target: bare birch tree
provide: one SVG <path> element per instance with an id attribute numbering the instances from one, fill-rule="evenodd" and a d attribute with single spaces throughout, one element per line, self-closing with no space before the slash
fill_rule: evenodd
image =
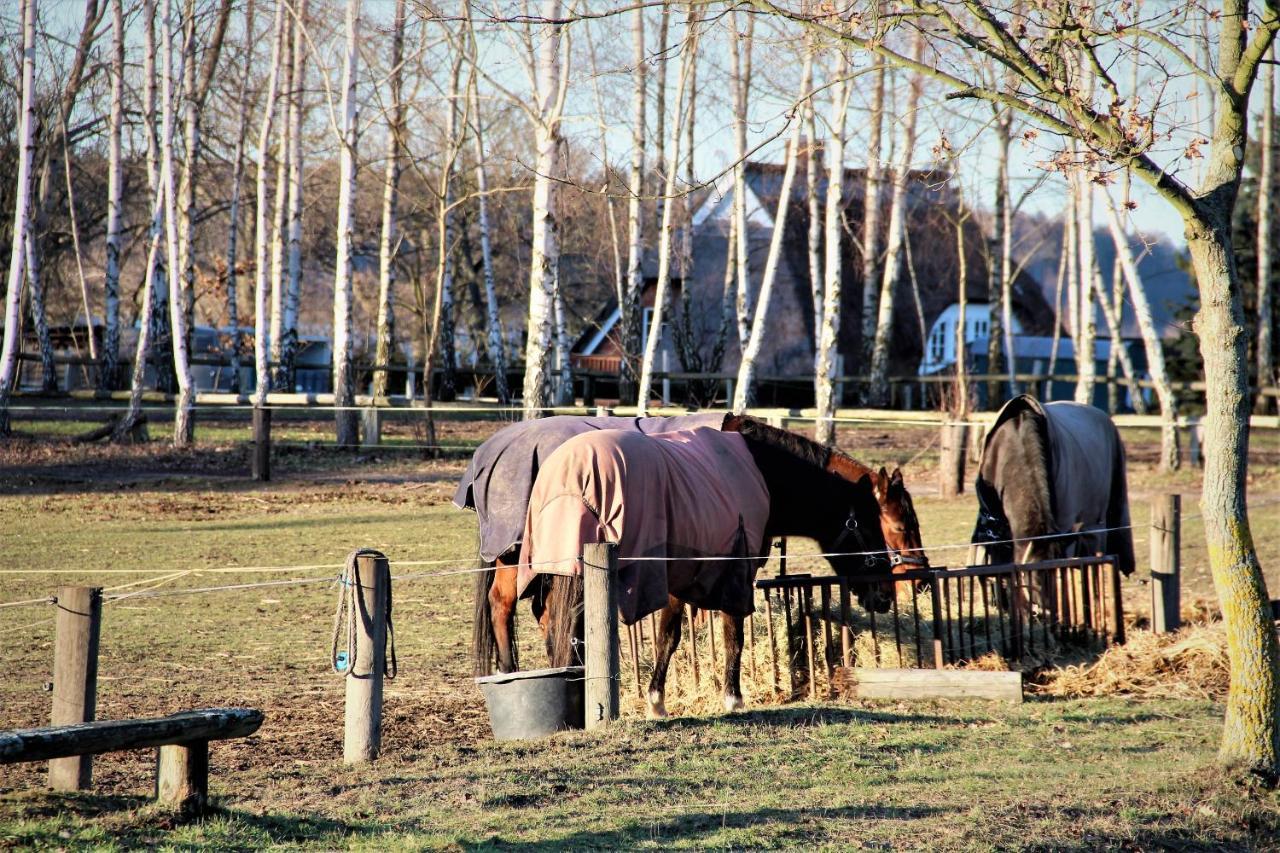
<path id="1" fill-rule="evenodd" d="M 882 134 L 886 80 L 886 66 L 882 63 L 876 63 L 868 122 L 869 134 L 866 158 L 863 204 L 863 228 L 861 249 L 862 267 L 861 273 L 862 287 L 861 339 L 860 352 L 862 365 L 868 365 L 871 358 L 877 317 L 878 277 L 880 254 L 880 227 L 882 184 Z"/>
<path id="2" fill-rule="evenodd" d="M 0 436 L 9 434 L 9 399 L 18 381 L 21 344 L 21 309 L 24 278 L 24 247 L 28 236 L 31 195 L 31 168 L 34 155 L 35 101 L 34 83 L 36 0 L 20 0 L 20 14 L 23 32 L 22 37 L 20 113 L 17 140 L 18 157 L 11 257 L 7 283 L 3 348 L 0 352 Z"/>
<path id="3" fill-rule="evenodd" d="M 869 401 L 875 406 L 883 407 L 889 404 L 889 384 L 888 380 L 889 348 L 895 309 L 895 290 L 902 277 L 905 252 L 907 200 L 910 187 L 911 163 L 916 141 L 917 118 L 923 80 L 919 74 L 914 74 L 910 82 L 906 110 L 902 117 L 902 146 L 894 169 L 886 251 L 879 298 L 870 370 Z M 917 61 L 922 61 L 925 44 L 923 34 L 917 33 L 914 39 L 913 58 Z"/>
<path id="4" fill-rule="evenodd" d="M 308 0 L 294 0 L 292 7 L 293 17 L 293 39 L 291 79 L 292 91 L 287 102 L 289 183 L 287 219 L 287 282 L 283 303 L 276 385 L 286 390 L 295 388 L 296 359 L 299 345 L 298 318 L 301 294 L 303 211 L 303 158 L 302 135 L 304 104 L 306 92 L 306 62 L 307 48 L 306 35 Z"/>
<path id="5" fill-rule="evenodd" d="M 268 302 L 268 247 L 267 160 L 278 95 L 279 73 L 284 33 L 284 2 L 278 0 L 273 29 L 271 62 L 264 93 L 256 156 L 255 259 L 255 384 L 254 405 L 263 406 L 270 386 L 269 357 L 270 352 Z"/>
<path id="6" fill-rule="evenodd" d="M 229 355 L 231 371 L 230 390 L 234 393 L 240 392 L 241 352 L 240 325 L 238 295 L 238 247 L 241 199 L 244 171 L 244 159 L 249 117 L 248 83 L 253 59 L 255 1 L 249 0 L 245 13 L 245 41 L 239 89 L 236 144 L 232 160 L 232 173 L 227 236 L 225 294 L 229 325 L 232 336 Z"/>
<path id="7" fill-rule="evenodd" d="M 333 377 L 336 442 L 339 447 L 354 447 L 358 440 L 352 343 L 353 260 L 353 198 L 355 193 L 358 120 L 358 102 L 357 97 L 360 0 L 346 0 L 346 40 L 342 79 L 342 116 L 340 154 L 338 211 L 336 229 L 336 255 L 335 259 Z M 430 377 L 429 363 L 425 369 Z"/>
<path id="8" fill-rule="evenodd" d="M 1269 61 L 1263 65 L 1262 122 L 1259 137 L 1260 160 L 1257 195 L 1257 270 L 1256 274 L 1257 292 L 1256 379 L 1259 393 L 1256 398 L 1255 411 L 1261 414 L 1269 413 L 1279 401 L 1262 393 L 1277 387 L 1277 377 L 1273 354 L 1273 310 L 1274 294 L 1272 242 L 1275 238 L 1273 219 L 1275 181 L 1275 50 L 1273 45 Z"/>
<path id="9" fill-rule="evenodd" d="M 623 301 L 620 305 L 620 397 L 623 402 L 639 402 L 635 359 L 641 347 L 642 305 L 644 283 L 643 270 L 644 239 L 643 204 L 646 151 L 646 73 L 647 57 L 645 48 L 644 7 L 639 7 L 633 13 L 631 21 L 632 49 L 633 110 L 631 164 L 628 181 L 628 226 L 626 287 Z"/>
<path id="10" fill-rule="evenodd" d="M 740 29 L 739 21 L 744 12 L 733 10 L 732 17 L 734 32 L 731 38 L 731 81 L 733 118 L 732 122 L 735 145 L 735 157 L 733 189 L 733 206 L 735 249 L 736 292 L 735 297 L 739 350 L 744 352 L 749 342 L 753 304 L 752 285 L 750 273 L 750 231 L 747 216 L 746 160 L 748 155 L 746 136 L 746 128 L 752 81 L 752 56 L 755 16 L 746 14 L 745 29 Z"/>
<path id="11" fill-rule="evenodd" d="M 524 415 L 527 419 L 541 416 L 547 408 L 549 380 L 549 354 L 551 350 L 551 320 L 552 288 L 559 268 L 560 250 L 558 231 L 558 178 L 561 172 L 560 154 L 561 122 L 569 75 L 561 66 L 561 0 L 543 0 L 541 33 L 535 78 L 535 171 L 533 195 L 533 232 L 523 401 Z"/>
<path id="12" fill-rule="evenodd" d="M 839 401 L 835 395 L 834 383 L 838 362 L 837 355 L 841 317 L 843 270 L 842 240 L 844 229 L 844 170 L 846 118 L 852 87 L 849 81 L 850 57 L 847 50 L 838 42 L 834 49 L 834 67 L 830 73 L 830 105 L 825 152 L 828 175 L 825 204 L 824 235 L 825 255 L 824 259 L 823 312 L 820 323 L 815 374 L 815 400 L 818 418 L 815 425 L 815 439 L 824 444 L 833 444 L 835 439 L 834 418 Z"/>
<path id="13" fill-rule="evenodd" d="M 406 14 L 406 0 L 396 0 L 393 23 L 391 65 L 388 83 L 391 101 L 388 117 L 387 142 L 382 213 L 382 225 L 379 255 L 379 286 L 375 362 L 372 393 L 376 399 L 387 396 L 388 371 L 394 344 L 394 304 L 395 264 L 399 245 L 396 221 L 396 211 L 405 125 L 406 107 L 402 99 L 404 41 Z"/>
<path id="14" fill-rule="evenodd" d="M 117 382 L 120 334 L 119 309 L 121 237 L 122 179 L 122 143 L 124 115 L 125 26 L 124 21 L 124 0 L 112 0 L 111 102 L 108 135 L 108 180 L 104 275 L 104 336 L 102 354 L 98 377 L 98 388 L 103 391 L 113 390 Z"/>

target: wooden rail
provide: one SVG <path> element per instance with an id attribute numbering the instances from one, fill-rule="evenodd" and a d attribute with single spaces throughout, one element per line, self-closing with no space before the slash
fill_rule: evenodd
<path id="1" fill-rule="evenodd" d="M 257 731 L 265 718 L 261 710 L 243 708 L 226 708 L 190 711 L 159 718 L 91 722 L 72 725 L 0 732 L 0 765 L 50 760 L 132 749 L 158 747 L 156 792 L 159 801 L 193 814 L 205 811 L 208 804 L 208 741 L 246 737 Z"/>

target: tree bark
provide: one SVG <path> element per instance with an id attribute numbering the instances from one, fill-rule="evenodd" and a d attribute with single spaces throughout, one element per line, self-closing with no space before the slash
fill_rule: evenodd
<path id="1" fill-rule="evenodd" d="M 818 156 L 820 149 L 817 139 L 817 125 L 815 104 L 812 97 L 807 97 L 802 108 L 807 139 L 806 160 L 806 197 L 808 208 L 808 266 L 814 323 L 814 361 L 816 370 L 823 313 L 822 242 L 822 225 L 821 200 L 819 192 L 819 175 Z M 812 57 L 816 49 L 815 38 L 812 32 L 807 32 L 805 49 L 811 61 L 805 66 L 811 70 L 809 76 L 801 82 L 801 90 L 809 94 L 813 91 Z"/>
<path id="2" fill-rule="evenodd" d="M 276 108 L 281 115 L 280 131 L 277 135 L 275 147 L 275 166 L 274 199 L 271 207 L 270 282 L 269 362 L 279 366 L 282 352 L 281 341 L 286 284 L 285 279 L 285 251 L 290 164 L 289 157 L 291 150 L 290 133 L 292 129 L 285 116 L 294 94 L 292 53 L 293 49 L 292 33 L 294 24 L 291 14 L 286 10 L 282 39 L 282 56 L 280 64 L 280 81 Z M 272 390 L 286 390 L 280 381 L 280 372 L 278 367 L 272 375 Z"/>
<path id="3" fill-rule="evenodd" d="M 251 70 L 255 40 L 253 30 L 255 5 L 254 0 L 249 0 L 245 14 L 245 26 L 246 34 L 243 65 L 239 90 L 236 146 L 234 151 L 227 239 L 225 292 L 228 320 L 232 336 L 229 356 L 231 368 L 230 390 L 234 393 L 240 393 L 241 358 L 238 289 L 238 246 L 240 221 L 241 194 L 244 172 L 244 157 L 249 115 L 248 80 Z"/>
<path id="4" fill-rule="evenodd" d="M 111 0 L 113 27 L 110 124 L 108 134 L 108 205 L 105 244 L 104 283 L 104 338 L 98 377 L 98 389 L 104 391 L 113 390 L 118 383 L 118 367 L 120 333 L 119 310 L 122 192 L 123 81 L 125 58 L 125 33 L 123 0 Z"/>
<path id="5" fill-rule="evenodd" d="M 1257 198 L 1257 308 L 1256 377 L 1258 392 L 1255 403 L 1255 411 L 1262 415 L 1272 412 L 1280 401 L 1263 393 L 1266 389 L 1276 389 L 1277 379 L 1273 349 L 1273 310 L 1274 294 L 1272 242 L 1275 237 L 1273 221 L 1273 193 L 1276 187 L 1275 176 L 1275 102 L 1274 65 L 1269 62 L 1263 66 L 1263 93 L 1262 124 L 1260 132 L 1260 161 Z M 1273 46 L 1269 57 L 1274 63 L 1275 51 Z"/>
<path id="6" fill-rule="evenodd" d="M 23 33 L 21 67 L 20 117 L 16 143 L 18 157 L 11 257 L 7 285 L 3 348 L 0 352 L 0 436 L 9 434 L 9 398 L 18 381 L 20 366 L 18 358 L 21 348 L 21 309 L 24 274 L 25 246 L 30 226 L 31 167 L 34 153 L 35 102 L 34 83 L 36 0 L 21 0 L 20 9 Z"/>
<path id="7" fill-rule="evenodd" d="M 1009 203 L 1008 164 L 1011 139 L 1012 119 L 1008 110 L 997 112 L 995 127 L 997 143 L 997 166 L 991 236 L 987 243 L 988 279 L 988 302 L 989 310 L 988 327 L 987 374 L 994 375 L 1000 373 L 1009 356 L 1004 345 L 1006 330 L 1006 315 L 1011 319 L 1011 312 L 1005 302 L 1005 277 L 1006 261 L 1004 255 Z M 987 382 L 987 405 L 990 410 L 998 409 L 1002 401 L 1001 384 L 995 380 Z"/>
<path id="8" fill-rule="evenodd" d="M 353 271 L 352 247 L 353 239 L 353 211 L 356 177 L 358 102 L 356 95 L 357 86 L 360 0 L 348 0 L 346 11 L 346 40 L 342 82 L 342 138 L 340 148 L 339 191 L 334 296 L 334 343 L 333 372 L 336 442 L 339 447 L 355 447 L 358 442 L 357 414 L 354 408 L 355 385 L 352 345 Z"/>
<path id="9" fill-rule="evenodd" d="M 558 235 L 558 177 L 560 173 L 560 119 L 563 109 L 567 75 L 562 76 L 560 53 L 561 25 L 553 22 L 560 19 L 561 0 L 542 0 L 543 30 L 538 52 L 536 79 L 535 172 L 533 199 L 533 233 L 530 275 L 530 291 L 523 395 L 524 417 L 529 419 L 541 416 L 547 407 L 549 379 L 549 354 L 551 350 L 551 317 L 552 287 L 558 271 L 560 250 Z"/>
<path id="10" fill-rule="evenodd" d="M 870 364 L 873 348 L 879 296 L 878 275 L 880 256 L 882 173 L 881 161 L 886 69 L 884 63 L 877 63 L 869 119 L 869 133 L 863 209 L 862 260 L 862 302 L 860 350 L 862 364 Z M 866 389 L 859 395 L 866 399 Z"/>
<path id="11" fill-rule="evenodd" d="M 624 300 L 620 305 L 620 345 L 621 358 L 619 384 L 620 401 L 624 403 L 639 403 L 637 359 L 640 352 L 643 309 L 643 199 L 645 179 L 646 59 L 643 8 L 637 8 L 633 13 L 631 28 L 632 40 L 632 60 L 633 102 L 631 166 L 628 181 L 628 242 L 626 287 Z"/>
<path id="12" fill-rule="evenodd" d="M 835 439 L 834 418 L 839 401 L 834 391 L 841 316 L 843 269 L 842 239 L 844 230 L 844 160 L 846 117 L 852 87 L 849 81 L 850 61 L 848 51 L 838 48 L 830 88 L 829 136 L 826 147 L 827 187 L 825 205 L 824 238 L 825 254 L 823 266 L 824 279 L 823 312 L 820 323 L 815 381 L 815 400 L 816 408 L 815 439 L 823 444 L 833 444 Z"/>
<path id="13" fill-rule="evenodd" d="M 257 179 L 255 217 L 255 371 L 256 379 L 254 399 L 255 405 L 264 405 L 270 385 L 269 358 L 270 348 L 268 306 L 268 288 L 267 159 L 277 101 L 282 44 L 284 36 L 284 4 L 278 4 L 276 11 L 273 32 L 271 63 L 264 95 L 256 159 Z"/>
<path id="14" fill-rule="evenodd" d="M 917 114 L 923 81 L 917 73 L 911 80 L 906 111 L 902 118 L 903 126 L 903 143 L 893 178 L 887 246 L 878 306 L 870 370 L 871 381 L 869 398 L 873 406 L 886 407 L 889 403 L 889 384 L 888 380 L 889 346 L 895 311 L 895 290 L 902 277 L 905 250 L 907 197 L 910 181 L 910 165 L 915 146 Z M 924 56 L 924 37 L 917 33 L 913 52 L 918 62 Z"/>
<path id="15" fill-rule="evenodd" d="M 395 4 L 389 84 L 391 100 L 390 117 L 388 124 L 380 249 L 380 266 L 375 363 L 372 394 L 376 399 L 387 396 L 388 374 L 394 343 L 394 307 L 395 263 L 398 246 L 396 219 L 396 210 L 405 120 L 405 106 L 402 99 L 402 69 L 406 12 L 406 0 L 396 0 Z"/>
<path id="16" fill-rule="evenodd" d="M 1096 255 L 1093 228 L 1093 186 L 1087 175 L 1079 174 L 1075 176 L 1078 197 L 1077 208 L 1078 221 L 1077 234 L 1079 249 L 1079 307 L 1077 311 L 1077 318 L 1080 325 L 1075 354 L 1078 378 L 1075 393 L 1075 402 L 1092 405 L 1096 386 L 1096 304 L 1098 296 L 1095 292 L 1095 283 L 1091 272 L 1096 262 Z"/>
<path id="17" fill-rule="evenodd" d="M 306 35 L 308 0 L 295 0 L 291 78 L 293 90 L 288 100 L 289 178 L 288 209 L 288 243 L 287 286 L 285 290 L 280 335 L 280 352 L 276 384 L 287 391 L 296 388 L 296 358 L 299 344 L 297 324 L 301 294 L 303 209 L 303 153 L 301 137 L 305 93 L 307 44 Z"/>
<path id="18" fill-rule="evenodd" d="M 740 11 L 735 10 L 732 18 L 734 23 L 730 56 L 733 118 L 732 122 L 735 145 L 733 212 L 735 219 L 736 252 L 735 269 L 737 278 L 735 295 L 738 338 L 740 353 L 746 348 L 750 336 L 753 298 L 750 271 L 750 232 L 746 209 L 746 160 L 748 155 L 746 139 L 746 127 L 751 86 L 754 15 L 747 15 L 745 34 L 739 26 Z"/>

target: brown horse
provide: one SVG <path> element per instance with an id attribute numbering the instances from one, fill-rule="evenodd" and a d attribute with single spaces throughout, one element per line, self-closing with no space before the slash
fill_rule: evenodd
<path id="1" fill-rule="evenodd" d="M 894 572 L 928 566 L 914 507 L 900 471 L 873 470 L 844 453 L 819 445 L 745 415 L 638 419 L 557 417 L 515 424 L 498 432 L 476 451 L 476 460 L 482 458 L 487 444 L 501 449 L 515 447 L 488 464 L 488 469 L 504 463 L 513 467 L 504 471 L 475 470 L 475 461 L 464 477 L 454 501 L 459 506 L 476 508 L 482 522 L 504 511 L 509 517 L 498 531 L 490 571 L 477 572 L 473 645 L 476 675 L 488 675 L 495 664 L 501 673 L 518 670 L 514 630 L 519 542 L 519 530 L 523 527 L 532 481 L 526 477 L 529 467 L 536 471 L 539 454 L 543 459 L 572 434 L 591 429 L 628 427 L 646 432 L 662 432 L 669 422 L 673 429 L 708 424 L 730 432 L 754 431 L 758 435 L 775 435 L 775 443 L 793 442 L 828 471 L 853 484 L 868 477 L 879 508 L 880 529 Z M 889 608 L 894 592 L 892 583 L 879 584 L 874 588 L 854 583 L 862 606 L 884 613 Z M 534 589 L 532 600 L 534 614 L 546 634 L 545 605 L 551 582 Z M 504 490 L 502 502 L 491 499 L 486 505 L 474 495 L 480 485 Z M 544 437 L 541 441 L 518 443 L 511 438 L 516 434 L 536 432 Z"/>

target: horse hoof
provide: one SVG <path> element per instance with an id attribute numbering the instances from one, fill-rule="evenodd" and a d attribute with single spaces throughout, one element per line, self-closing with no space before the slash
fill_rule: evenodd
<path id="1" fill-rule="evenodd" d="M 725 696 L 723 701 L 726 712 L 734 712 L 744 710 L 745 704 L 741 697 L 733 696 Z"/>
<path id="2" fill-rule="evenodd" d="M 665 707 L 664 697 L 659 694 L 654 693 L 650 693 L 646 707 L 646 717 L 649 719 L 663 719 L 667 717 L 668 713 Z"/>

